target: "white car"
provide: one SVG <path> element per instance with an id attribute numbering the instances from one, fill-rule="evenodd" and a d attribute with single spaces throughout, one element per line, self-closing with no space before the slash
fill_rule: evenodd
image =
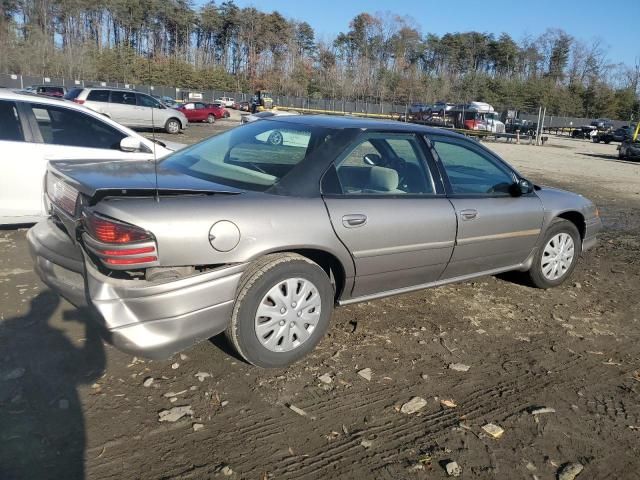
<path id="1" fill-rule="evenodd" d="M 221 97 L 213 102 L 220 103 L 225 107 L 229 108 L 233 107 L 233 106 L 235 102 L 234 98 L 230 97 Z"/>
<path id="2" fill-rule="evenodd" d="M 129 129 L 102 115 L 72 102 L 4 89 L 0 89 L 0 146 L 2 169 L 0 177 L 0 225 L 37 222 L 47 216 L 47 207 L 43 198 L 43 185 L 48 160 L 60 159 L 71 160 L 150 160 L 163 157 L 180 148 L 179 144 L 154 143 Z"/>
<path id="3" fill-rule="evenodd" d="M 167 133 L 176 134 L 187 127 L 188 121 L 182 112 L 168 107 L 152 96 L 131 90 L 106 87 L 90 87 L 85 88 L 72 88 L 63 98 L 85 106 L 114 120 L 119 123 L 131 128 L 149 128 L 164 129 Z"/>

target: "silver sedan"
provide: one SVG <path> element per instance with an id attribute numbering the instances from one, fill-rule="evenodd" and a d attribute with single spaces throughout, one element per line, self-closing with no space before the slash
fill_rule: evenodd
<path id="1" fill-rule="evenodd" d="M 284 367 L 311 351 L 326 333 L 334 307 L 510 271 L 524 271 L 535 288 L 555 287 L 569 278 L 581 252 L 594 246 L 601 223 L 596 207 L 581 195 L 533 184 L 481 144 L 450 132 L 408 124 L 319 116 L 284 116 L 246 124 L 178 152 L 158 162 L 52 162 L 47 177 L 47 192 L 52 208 L 50 219 L 30 229 L 28 236 L 38 275 L 52 288 L 77 306 L 89 306 L 108 333 L 107 339 L 125 352 L 160 359 L 222 332 L 248 362 L 263 367 Z M 274 132 L 286 132 L 281 141 L 273 141 Z"/>

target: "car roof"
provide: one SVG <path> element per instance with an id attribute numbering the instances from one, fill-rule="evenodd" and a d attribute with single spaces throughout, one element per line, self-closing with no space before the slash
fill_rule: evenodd
<path id="1" fill-rule="evenodd" d="M 299 124 L 302 125 L 341 129 L 352 128 L 366 130 L 384 130 L 398 132 L 411 132 L 420 131 L 426 133 L 436 133 L 441 135 L 454 136 L 460 136 L 460 134 L 443 129 L 405 122 L 346 116 L 314 115 L 288 115 L 284 116 L 276 116 L 264 118 L 265 121 L 275 121 Z"/>

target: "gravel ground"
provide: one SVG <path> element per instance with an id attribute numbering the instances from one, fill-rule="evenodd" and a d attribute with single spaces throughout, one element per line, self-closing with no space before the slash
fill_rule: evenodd
<path id="1" fill-rule="evenodd" d="M 49 292 L 33 274 L 23 229 L 0 230 L 0 479 L 80 478 L 105 479 L 201 479 L 206 478 L 289 479 L 361 478 L 374 479 L 438 479 L 461 471 L 460 478 L 569 479 L 583 466 L 579 479 L 634 479 L 640 470 L 640 306 L 640 164 L 616 161 L 615 145 L 596 145 L 583 141 L 552 137 L 546 147 L 493 143 L 487 144 L 534 181 L 576 190 L 599 203 L 606 229 L 597 248 L 583 256 L 570 282 L 548 292 L 529 288 L 515 276 L 486 277 L 470 282 L 337 309 L 329 334 L 312 355 L 286 370 L 258 370 L 238 360 L 220 338 L 199 345 L 168 361 L 144 361 L 124 354 L 103 343 L 83 313 Z M 171 140 L 189 143 L 237 123 L 229 119 L 212 125 L 195 125 Z"/>

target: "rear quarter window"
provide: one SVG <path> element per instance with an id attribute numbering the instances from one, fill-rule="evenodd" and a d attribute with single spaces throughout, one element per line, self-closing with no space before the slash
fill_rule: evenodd
<path id="1" fill-rule="evenodd" d="M 15 102 L 4 101 L 0 101 L 0 140 L 20 142 L 24 141 L 24 135 L 17 108 Z"/>

